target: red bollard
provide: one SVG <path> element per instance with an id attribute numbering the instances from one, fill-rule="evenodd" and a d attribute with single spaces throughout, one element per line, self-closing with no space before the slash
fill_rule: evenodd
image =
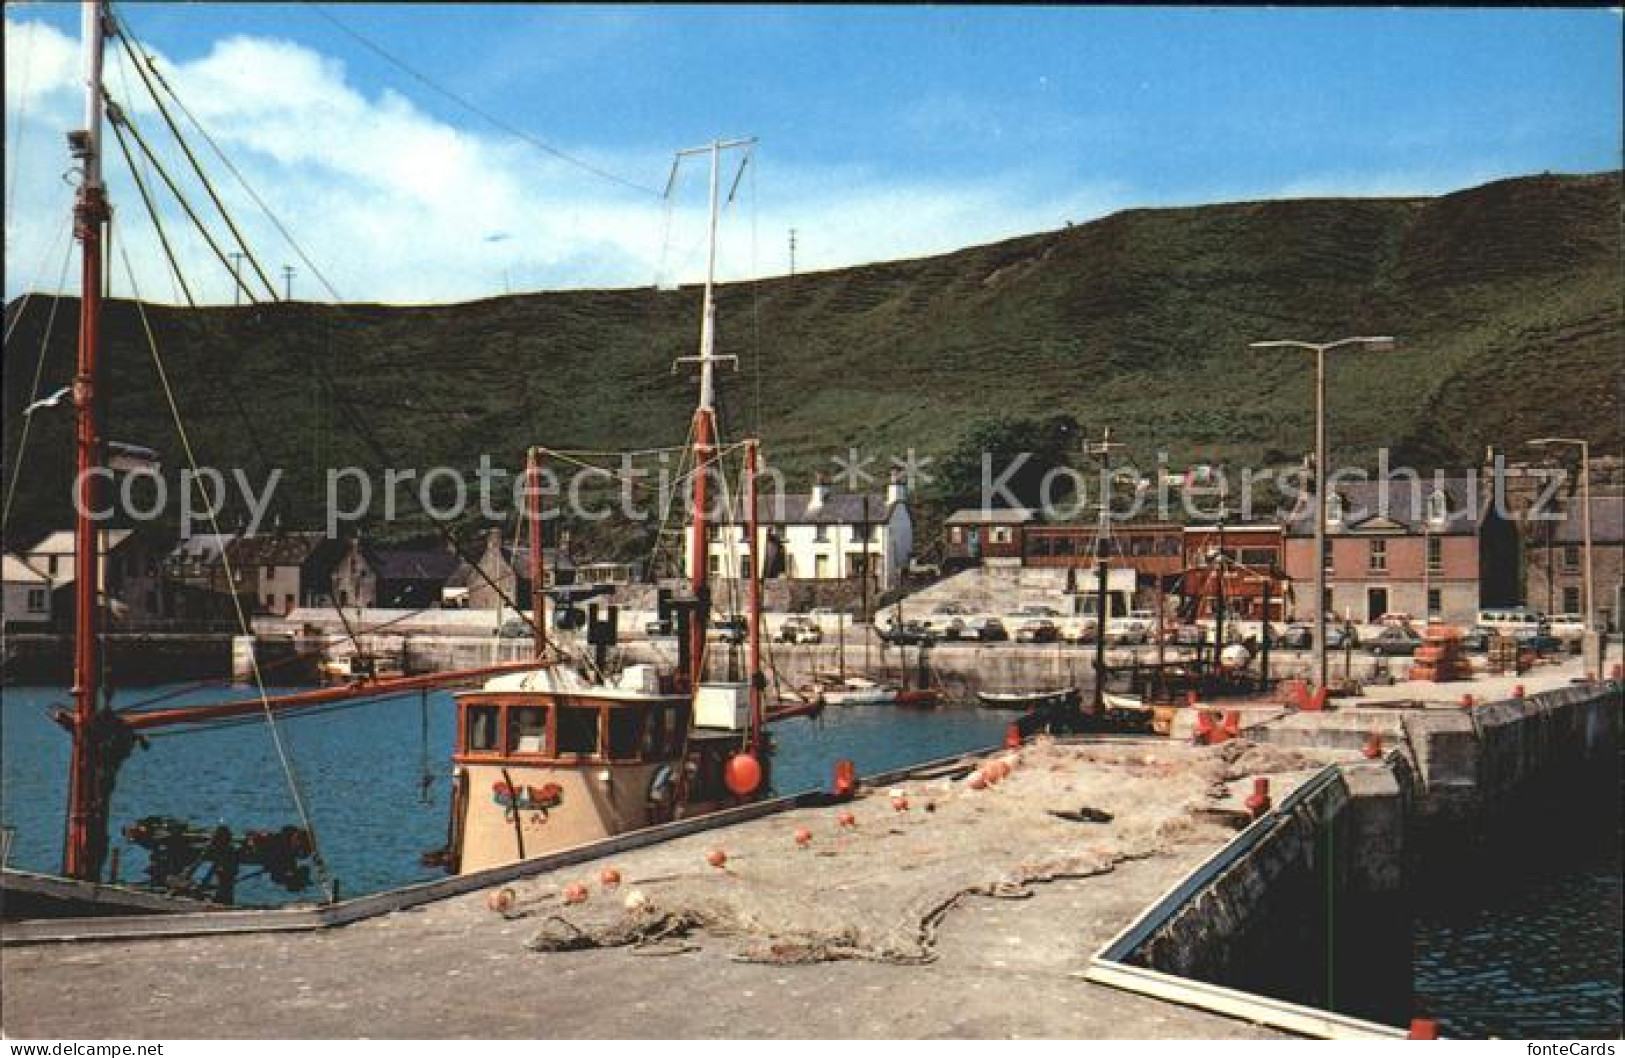
<path id="1" fill-rule="evenodd" d="M 1372 731 L 1368 736 L 1361 753 L 1365 758 L 1374 760 L 1380 758 L 1383 754 L 1383 744 L 1381 734 Z"/>
<path id="2" fill-rule="evenodd" d="M 1214 733 L 1214 729 L 1209 711 L 1200 709 L 1197 714 L 1196 727 L 1193 733 L 1193 743 L 1200 745 L 1210 744 Z"/>
<path id="3" fill-rule="evenodd" d="M 1224 713 L 1223 731 L 1227 739 L 1240 738 L 1240 715 L 1239 710 L 1231 710 Z"/>
<path id="4" fill-rule="evenodd" d="M 1018 723 L 1012 722 L 1007 725 L 1004 741 L 1004 748 L 1011 750 L 1020 749 L 1023 743 L 1022 737 Z"/>
<path id="5" fill-rule="evenodd" d="M 1522 700 L 1525 696 L 1525 687 L 1521 683 L 1513 687 L 1512 694 L 1513 699 Z"/>
<path id="6" fill-rule="evenodd" d="M 833 793 L 840 798 L 850 798 L 855 794 L 857 785 L 855 765 L 850 759 L 841 759 L 836 761 L 834 766 Z"/>
<path id="7" fill-rule="evenodd" d="M 1412 1018 L 1407 1038 L 1415 1040 L 1438 1040 L 1438 1026 L 1436 1020 L 1425 1018 Z"/>
<path id="8" fill-rule="evenodd" d="M 1474 696 L 1469 693 L 1461 695 L 1460 705 L 1464 708 L 1472 708 L 1475 704 Z"/>
<path id="9" fill-rule="evenodd" d="M 1272 803 L 1270 795 L 1270 785 L 1268 777 L 1260 777 L 1254 779 L 1254 790 L 1244 803 L 1245 807 L 1253 818 L 1257 819 L 1271 809 Z"/>

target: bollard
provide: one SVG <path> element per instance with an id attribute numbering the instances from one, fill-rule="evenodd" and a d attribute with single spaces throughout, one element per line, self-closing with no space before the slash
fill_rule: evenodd
<path id="1" fill-rule="evenodd" d="M 1464 693 L 1461 697 L 1460 704 L 1462 708 L 1472 708 L 1475 704 L 1474 696 L 1470 693 Z"/>
<path id="2" fill-rule="evenodd" d="M 1010 750 L 1020 749 L 1023 743 L 1022 737 L 1018 723 L 1012 722 L 1007 725 L 1004 742 L 1004 748 Z"/>
<path id="3" fill-rule="evenodd" d="M 1438 1040 L 1438 1026 L 1436 1020 L 1425 1018 L 1412 1018 L 1407 1038 L 1417 1040 Z"/>
<path id="4" fill-rule="evenodd" d="M 1270 785 L 1268 777 L 1259 777 L 1254 779 L 1254 790 L 1244 803 L 1245 807 L 1253 818 L 1257 819 L 1270 809 L 1272 805 L 1270 794 Z"/>
<path id="5" fill-rule="evenodd" d="M 839 798 L 850 798 L 855 794 L 857 786 L 855 764 L 849 759 L 839 759 L 834 763 L 833 786 L 833 794 Z"/>
<path id="6" fill-rule="evenodd" d="M 1240 738 L 1240 710 L 1231 710 L 1224 713 L 1223 731 L 1227 739 Z"/>
<path id="7" fill-rule="evenodd" d="M 1362 751 L 1363 756 L 1367 759 L 1375 760 L 1383 756 L 1383 743 L 1380 733 L 1372 732 L 1368 736 Z"/>
<path id="8" fill-rule="evenodd" d="M 1512 690 L 1512 698 L 1519 701 L 1525 697 L 1525 687 L 1521 684 L 1516 684 Z"/>
<path id="9" fill-rule="evenodd" d="M 1192 740 L 1194 744 L 1201 745 L 1209 744 L 1214 731 L 1210 713 L 1206 710 L 1198 710 L 1197 715 L 1197 721 Z"/>

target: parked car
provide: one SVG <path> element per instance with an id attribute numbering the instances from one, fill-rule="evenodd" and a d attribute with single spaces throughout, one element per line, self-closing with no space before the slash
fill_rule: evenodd
<path id="1" fill-rule="evenodd" d="M 1540 632 L 1547 623 L 1545 614 L 1527 607 L 1519 606 L 1487 609 L 1479 610 L 1477 624 L 1489 629 L 1492 633 L 1514 635 L 1520 632 L 1531 633 Z"/>
<path id="2" fill-rule="evenodd" d="M 964 623 L 964 637 L 982 642 L 1001 642 L 1009 639 L 1009 634 L 1004 624 L 998 617 L 968 617 Z"/>
<path id="3" fill-rule="evenodd" d="M 736 614 L 727 614 L 719 617 L 712 622 L 711 627 L 712 633 L 723 641 L 732 644 L 742 643 L 747 636 L 748 624 L 744 616 Z"/>
<path id="4" fill-rule="evenodd" d="M 1018 643 L 1047 643 L 1056 642 L 1059 637 L 1059 629 L 1054 621 L 1046 617 L 1030 617 L 1020 623 L 1017 629 L 1015 638 Z"/>
<path id="5" fill-rule="evenodd" d="M 1137 617 L 1132 614 L 1125 616 L 1108 618 L 1105 635 L 1108 643 L 1117 644 L 1141 644 L 1148 640 L 1152 624 L 1149 619 Z"/>
<path id="6" fill-rule="evenodd" d="M 1053 619 L 1063 616 L 1060 611 L 1050 606 L 1039 604 L 1024 604 L 1010 615 L 1024 619 L 1031 618 L 1048 618 Z"/>
<path id="7" fill-rule="evenodd" d="M 674 626 L 672 620 L 655 620 L 647 622 L 645 626 L 645 634 L 650 637 L 668 637 L 674 635 Z"/>
<path id="8" fill-rule="evenodd" d="M 1475 626 L 1462 633 L 1462 646 L 1464 650 L 1479 653 L 1487 652 L 1492 634 L 1490 630 L 1481 626 Z"/>
<path id="9" fill-rule="evenodd" d="M 1272 644 L 1294 649 L 1310 649 L 1313 645 L 1313 626 L 1309 623 L 1292 623 L 1282 632 L 1279 639 Z M 1327 629 L 1327 649 L 1343 649 L 1348 646 L 1359 646 L 1358 635 L 1352 626 L 1328 622 Z"/>
<path id="10" fill-rule="evenodd" d="M 1376 623 L 1384 627 L 1412 627 L 1415 620 L 1411 614 L 1403 612 L 1390 612 L 1381 614 Z"/>
<path id="11" fill-rule="evenodd" d="M 1566 644 L 1578 643 L 1584 636 L 1585 622 L 1581 614 L 1557 614 L 1549 617 L 1546 630 L 1548 634 Z"/>
<path id="12" fill-rule="evenodd" d="M 1422 639 L 1407 627 L 1397 626 L 1390 626 L 1385 628 L 1370 641 L 1368 648 L 1372 654 L 1387 656 L 1411 656 L 1421 644 Z"/>
<path id="13" fill-rule="evenodd" d="M 935 607 L 932 612 L 934 616 L 968 616 L 970 612 L 964 605 L 954 602 L 946 602 Z"/>
<path id="14" fill-rule="evenodd" d="M 890 623 L 880 633 L 880 638 L 885 642 L 892 645 L 929 645 L 935 642 L 935 635 L 923 622 L 910 619 L 899 623 Z"/>
<path id="15" fill-rule="evenodd" d="M 1534 630 L 1517 629 L 1504 634 L 1511 634 L 1523 649 L 1529 649 L 1541 653 L 1553 653 L 1562 649 L 1564 643 L 1547 631 L 1543 624 Z"/>
<path id="16" fill-rule="evenodd" d="M 807 617 L 793 615 L 785 619 L 780 628 L 778 637 L 781 642 L 793 644 L 821 644 L 823 636 L 820 628 Z"/>
<path id="17" fill-rule="evenodd" d="M 946 619 L 939 626 L 935 624 L 931 626 L 935 634 L 942 639 L 952 641 L 957 641 L 966 637 L 966 618 L 954 616 Z"/>
<path id="18" fill-rule="evenodd" d="M 1058 628 L 1061 639 L 1067 642 L 1080 644 L 1093 642 L 1096 636 L 1097 622 L 1093 616 L 1087 615 L 1064 619 L 1058 622 Z"/>

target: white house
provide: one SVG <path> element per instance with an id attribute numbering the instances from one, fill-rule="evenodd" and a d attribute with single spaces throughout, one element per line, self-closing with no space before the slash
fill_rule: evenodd
<path id="1" fill-rule="evenodd" d="M 8 553 L 3 555 L 3 573 L 0 578 L 3 583 L 3 602 L 0 606 L 4 626 L 10 629 L 43 628 L 49 625 L 51 619 L 52 583 L 49 577 L 19 557 Z"/>
<path id="2" fill-rule="evenodd" d="M 766 563 L 763 575 L 797 580 L 838 580 L 858 577 L 868 555 L 875 584 L 882 590 L 898 586 L 912 550 L 912 524 L 905 485 L 895 477 L 884 494 L 838 494 L 820 480 L 806 496 L 761 496 L 758 506 L 758 537 Z M 750 547 L 742 520 L 736 517 L 731 525 L 711 525 L 708 551 L 711 575 L 720 579 L 743 579 L 749 568 Z M 694 528 L 690 525 L 685 533 L 684 564 L 687 572 Z"/>

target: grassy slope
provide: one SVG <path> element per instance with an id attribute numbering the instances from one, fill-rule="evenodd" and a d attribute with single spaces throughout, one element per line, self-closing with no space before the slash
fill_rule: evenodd
<path id="1" fill-rule="evenodd" d="M 1069 411 L 1092 430 L 1106 423 L 1147 464 L 1158 447 L 1185 458 L 1248 460 L 1296 453 L 1310 444 L 1312 365 L 1309 355 L 1248 350 L 1250 339 L 1394 332 L 1403 340 L 1394 354 L 1341 357 L 1332 370 L 1333 448 L 1366 463 L 1381 443 L 1432 463 L 1475 459 L 1486 444 L 1512 445 L 1541 432 L 1581 433 L 1607 451 L 1620 451 L 1621 251 L 1619 174 L 1510 180 L 1435 199 L 1286 201 L 1124 212 L 1094 223 L 934 257 L 729 286 L 719 300 L 720 345 L 743 363 L 723 384 L 724 416 L 733 433 L 757 420 L 774 461 L 802 474 L 853 444 L 880 453 L 948 450 L 976 418 Z M 288 524 L 319 523 L 320 467 L 353 463 L 377 471 L 383 464 L 353 426 L 364 417 L 398 466 L 473 466 L 480 452 L 515 465 L 525 443 L 621 448 L 681 441 L 693 386 L 669 373 L 671 359 L 691 350 L 697 329 L 698 293 L 640 290 L 547 293 L 429 307 L 283 305 L 151 312 L 200 460 L 217 466 L 286 467 L 283 513 Z M 182 459 L 131 305 L 117 302 L 108 310 L 110 437 L 154 445 L 176 466 Z M 13 519 L 15 537 L 64 520 L 71 435 L 61 413 L 38 419 Z M 5 352 L 7 473 L 51 301 L 33 298 Z M 62 303 L 46 361 L 45 392 L 70 377 L 76 306 Z"/>

